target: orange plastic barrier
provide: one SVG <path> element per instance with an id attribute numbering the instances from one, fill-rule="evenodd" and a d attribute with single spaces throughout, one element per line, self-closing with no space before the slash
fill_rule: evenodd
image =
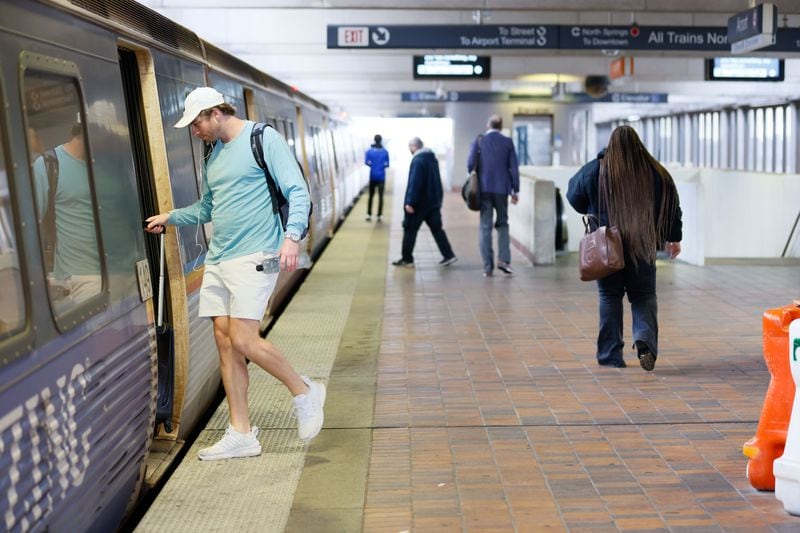
<path id="1" fill-rule="evenodd" d="M 763 349 L 766 365 L 771 375 L 771 379 L 766 393 L 759 422 L 755 436 L 743 445 L 743 453 L 749 460 L 747 466 L 747 476 L 752 486 L 759 490 L 775 490 L 775 479 L 773 473 L 773 461 L 783 454 L 795 392 L 795 386 L 789 366 L 789 326 L 793 319 L 800 318 L 800 305 L 796 301 L 794 304 L 766 311 L 763 316 Z"/>

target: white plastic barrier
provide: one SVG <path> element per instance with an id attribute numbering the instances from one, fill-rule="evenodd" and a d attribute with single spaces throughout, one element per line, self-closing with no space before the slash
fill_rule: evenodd
<path id="1" fill-rule="evenodd" d="M 729 170 L 667 167 L 678 187 L 683 213 L 683 231 L 682 252 L 678 259 L 692 264 L 703 265 L 708 258 L 777 258 L 781 256 L 800 206 L 800 175 L 763 173 Z M 564 202 L 569 236 L 567 247 L 568 251 L 576 251 L 583 231 L 581 216 L 572 209 L 566 199 L 568 181 L 581 167 L 525 167 L 527 175 L 552 181 L 559 190 Z M 800 238 L 796 234 L 787 252 L 787 257 L 800 258 Z"/>
<path id="2" fill-rule="evenodd" d="M 526 167 L 521 167 L 520 172 L 520 188 L 519 201 L 517 205 L 509 205 L 509 214 L 510 236 L 515 243 L 528 258 L 536 265 L 546 265 L 555 263 L 555 230 L 556 226 L 555 187 L 552 181 L 538 178 L 529 174 Z"/>
<path id="3" fill-rule="evenodd" d="M 800 433 L 800 391 L 796 391 L 783 455 L 773 462 L 773 472 L 775 476 L 775 497 L 783 503 L 786 511 L 794 515 L 800 515 Z M 791 372 L 796 388 L 800 382 L 800 319 L 796 319 L 790 324 L 789 333 L 789 360 Z"/>

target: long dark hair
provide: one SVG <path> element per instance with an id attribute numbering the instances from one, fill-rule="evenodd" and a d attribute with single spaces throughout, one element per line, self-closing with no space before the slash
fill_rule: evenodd
<path id="1" fill-rule="evenodd" d="M 600 166 L 600 201 L 605 203 L 608 209 L 610 224 L 618 227 L 630 257 L 652 263 L 655 259 L 657 249 L 667 240 L 678 202 L 677 190 L 669 173 L 647 150 L 632 127 L 624 125 L 618 127 L 612 132 L 606 153 Z M 653 210 L 656 194 L 654 170 L 661 180 L 661 196 L 659 205 Z"/>

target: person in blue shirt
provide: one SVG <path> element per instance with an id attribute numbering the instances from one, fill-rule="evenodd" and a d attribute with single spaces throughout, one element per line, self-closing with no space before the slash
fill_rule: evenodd
<path id="1" fill-rule="evenodd" d="M 254 123 L 237 118 L 233 107 L 214 88 L 202 87 L 190 92 L 185 101 L 185 111 L 175 128 L 191 127 L 191 134 L 214 146 L 206 159 L 202 180 L 202 197 L 192 205 L 147 218 L 146 230 L 152 233 L 160 233 L 165 225 L 197 225 L 213 222 L 214 230 L 206 257 L 198 314 L 211 318 L 220 359 L 221 374 L 229 407 L 231 422 L 222 439 L 212 446 L 199 451 L 200 460 L 209 460 L 255 456 L 261 453 L 257 427 L 250 425 L 247 402 L 248 375 L 247 360 L 252 361 L 283 383 L 293 395 L 300 439 L 307 442 L 318 434 L 323 423 L 323 408 L 326 392 L 323 384 L 299 375 L 277 347 L 259 335 L 259 326 L 279 273 L 266 274 L 255 269 L 266 259 L 279 255 L 281 270 L 289 272 L 296 270 L 300 249 L 299 240 L 307 224 L 310 202 L 308 189 L 292 152 L 285 140 L 273 128 L 265 128 L 263 136 L 264 157 L 271 174 L 291 206 L 286 231 L 282 229 L 278 216 L 272 212 L 270 195 L 263 171 L 256 162 L 249 142 Z"/>
<path id="2" fill-rule="evenodd" d="M 419 137 L 414 137 L 409 142 L 409 149 L 413 155 L 409 171 L 409 175 L 404 202 L 402 257 L 391 264 L 397 266 L 414 268 L 413 252 L 418 231 L 424 221 L 427 224 L 443 257 L 439 264 L 446 267 L 457 261 L 442 224 L 441 212 L 443 193 L 438 161 L 432 150 L 425 148 Z"/>
<path id="3" fill-rule="evenodd" d="M 375 143 L 368 149 L 365 155 L 365 164 L 370 167 L 369 190 L 369 195 L 366 220 L 371 222 L 372 214 L 373 197 L 376 189 L 378 193 L 378 202 L 377 221 L 381 222 L 382 218 L 383 200 L 386 170 L 389 166 L 389 155 L 386 149 L 382 145 L 382 136 L 377 133 L 374 137 Z"/>
<path id="4" fill-rule="evenodd" d="M 510 194 L 512 205 L 517 203 L 520 183 L 518 161 L 512 140 L 502 134 L 502 118 L 496 114 L 488 119 L 488 131 L 473 141 L 468 158 L 468 173 L 478 167 L 480 190 L 480 211 L 479 246 L 483 262 L 484 276 L 492 276 L 494 268 L 492 241 L 492 224 L 498 233 L 498 259 L 497 268 L 509 275 L 514 274 L 511 267 L 510 238 L 508 220 L 508 198 Z"/>
<path id="5" fill-rule="evenodd" d="M 48 286 L 59 313 L 100 293 L 102 289 L 102 275 L 92 203 L 92 196 L 87 167 L 82 123 L 75 123 L 70 130 L 69 140 L 36 159 L 33 165 L 37 207 L 43 218 L 51 199 L 54 203 L 54 259 L 52 271 L 48 273 Z M 48 170 L 47 157 L 55 159 Z M 55 189 L 50 191 L 51 178 Z"/>

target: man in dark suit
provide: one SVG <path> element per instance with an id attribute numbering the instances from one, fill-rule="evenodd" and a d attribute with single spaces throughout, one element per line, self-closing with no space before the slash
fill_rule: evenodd
<path id="1" fill-rule="evenodd" d="M 404 233 L 402 245 L 402 257 L 391 264 L 397 266 L 414 268 L 413 252 L 418 231 L 424 221 L 427 224 L 443 257 L 439 264 L 446 267 L 451 265 L 457 260 L 442 225 L 441 211 L 443 194 L 438 162 L 432 150 L 425 148 L 418 136 L 409 140 L 409 149 L 413 155 L 410 167 L 407 187 L 404 203 L 404 219 L 403 223 Z"/>
<path id="2" fill-rule="evenodd" d="M 494 258 L 492 244 L 492 228 L 493 222 L 498 234 L 498 259 L 497 268 L 509 275 L 514 273 L 511 266 L 509 226 L 508 225 L 508 198 L 510 194 L 512 204 L 518 203 L 519 183 L 519 174 L 518 161 L 512 140 L 501 133 L 503 119 L 497 115 L 489 117 L 487 133 L 473 141 L 468 158 L 468 171 L 470 172 L 477 167 L 480 179 L 480 221 L 479 244 L 483 262 L 484 276 L 493 276 Z M 496 220 L 493 218 L 496 210 Z"/>

